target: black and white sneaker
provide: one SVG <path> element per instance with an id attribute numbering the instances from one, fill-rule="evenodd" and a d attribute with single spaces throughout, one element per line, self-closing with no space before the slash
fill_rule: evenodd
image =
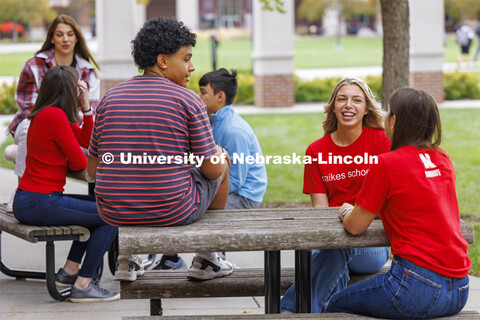
<path id="1" fill-rule="evenodd" d="M 198 252 L 192 261 L 192 265 L 188 271 L 187 276 L 189 279 L 200 280 L 207 280 L 227 276 L 233 273 L 233 269 L 232 264 L 228 261 L 221 259 L 218 253 L 214 253 L 213 257 Z"/>
<path id="2" fill-rule="evenodd" d="M 135 255 L 127 256 L 129 255 L 119 255 L 117 262 L 117 269 L 114 276 L 114 280 L 133 281 L 137 280 L 137 276 L 142 276 L 145 272 L 142 260 L 139 256 Z"/>

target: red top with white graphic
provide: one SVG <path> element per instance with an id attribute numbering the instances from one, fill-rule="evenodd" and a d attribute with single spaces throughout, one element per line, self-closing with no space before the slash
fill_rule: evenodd
<path id="1" fill-rule="evenodd" d="M 466 276 L 471 266 L 471 262 L 468 256 L 468 244 L 461 234 L 459 210 L 455 187 L 455 174 L 452 162 L 446 153 L 442 150 L 426 150 L 407 146 L 380 156 L 378 165 L 372 166 L 357 199 L 357 204 L 368 211 L 380 215 L 387 236 L 390 242 L 392 253 L 415 263 L 420 266 L 448 277 L 461 278 Z"/>
<path id="2" fill-rule="evenodd" d="M 339 146 L 332 141 L 331 134 L 325 136 L 309 145 L 306 151 L 306 155 L 314 159 L 313 164 L 305 164 L 303 193 L 307 194 L 314 193 L 322 193 L 327 194 L 330 206 L 340 206 L 345 202 L 353 205 L 367 173 L 370 167 L 370 157 L 389 151 L 391 142 L 385 135 L 384 130 L 362 127 L 362 133 L 358 139 L 350 145 L 345 147 Z M 337 156 L 341 156 L 344 161 L 352 163 L 333 164 L 327 162 Z M 354 160 L 358 161 L 363 158 L 363 163 L 357 164 Z"/>

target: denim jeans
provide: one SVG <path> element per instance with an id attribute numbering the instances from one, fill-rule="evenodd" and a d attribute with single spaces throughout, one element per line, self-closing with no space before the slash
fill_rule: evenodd
<path id="1" fill-rule="evenodd" d="M 97 269 L 104 255 L 118 232 L 118 228 L 107 224 L 100 217 L 98 213 L 94 197 L 93 196 L 71 195 L 65 195 L 59 192 L 49 193 L 45 194 L 26 191 L 17 189 L 13 204 L 13 212 L 17 220 L 25 224 L 43 226 L 78 225 L 87 228 L 90 232 L 90 236 L 89 240 L 85 242 L 73 241 L 69 254 L 67 259 L 80 264 L 84 255 L 85 257 L 79 273 L 81 277 L 94 278 Z"/>
<path id="2" fill-rule="evenodd" d="M 312 252 L 312 313 L 323 313 L 324 305 L 334 292 L 338 292 L 346 288 L 350 277 L 350 273 L 367 274 L 374 273 L 381 269 L 389 259 L 389 247 L 374 247 L 370 248 L 354 248 L 344 249 L 316 250 Z M 295 312 L 295 285 L 292 285 L 286 292 L 281 301 L 281 309 L 286 311 Z"/>
<path id="3" fill-rule="evenodd" d="M 419 266 L 408 260 L 395 256 L 392 262 L 391 268 L 388 273 L 359 282 L 332 296 L 326 307 L 326 312 L 342 312 L 359 314 L 382 318 L 420 318 L 425 319 L 437 317 L 451 316 L 461 311 L 467 302 L 469 290 L 469 277 L 459 278 L 449 278 Z"/>

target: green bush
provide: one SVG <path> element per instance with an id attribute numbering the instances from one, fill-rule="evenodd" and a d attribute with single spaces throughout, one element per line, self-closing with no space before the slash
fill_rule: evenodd
<path id="1" fill-rule="evenodd" d="M 329 78 L 317 79 L 306 81 L 302 81 L 296 77 L 294 78 L 295 94 L 295 102 L 299 103 L 300 102 L 326 101 L 328 101 L 332 91 L 336 84 L 341 78 Z"/>
<path id="2" fill-rule="evenodd" d="M 17 111 L 17 107 L 14 96 L 15 95 L 16 87 L 16 82 L 13 82 L 15 83 L 9 85 L 6 83 L 1 84 L 0 89 L 0 114 L 12 114 L 16 112 Z"/>
<path id="3" fill-rule="evenodd" d="M 237 77 L 238 83 L 238 89 L 236 97 L 234 102 L 235 104 L 248 105 L 254 103 L 254 77 L 252 74 L 244 73 L 239 73 Z"/>
<path id="4" fill-rule="evenodd" d="M 471 99 L 480 99 L 480 78 L 477 74 L 469 73 L 464 73 L 457 72 L 453 73 L 444 73 L 444 80 L 445 100 Z"/>

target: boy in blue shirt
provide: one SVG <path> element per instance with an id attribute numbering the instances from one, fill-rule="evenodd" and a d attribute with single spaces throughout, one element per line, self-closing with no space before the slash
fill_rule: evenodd
<path id="1" fill-rule="evenodd" d="M 229 176 L 229 192 L 226 209 L 245 209 L 258 208 L 263 198 L 267 185 L 267 176 L 265 164 L 255 161 L 252 165 L 243 160 L 248 156 L 258 159 L 257 155 L 262 155 L 261 147 L 250 125 L 233 110 L 232 104 L 237 92 L 236 70 L 229 71 L 222 68 L 203 75 L 199 82 L 201 100 L 205 102 L 212 125 L 214 139 L 217 144 L 226 149 L 232 160 Z"/>

